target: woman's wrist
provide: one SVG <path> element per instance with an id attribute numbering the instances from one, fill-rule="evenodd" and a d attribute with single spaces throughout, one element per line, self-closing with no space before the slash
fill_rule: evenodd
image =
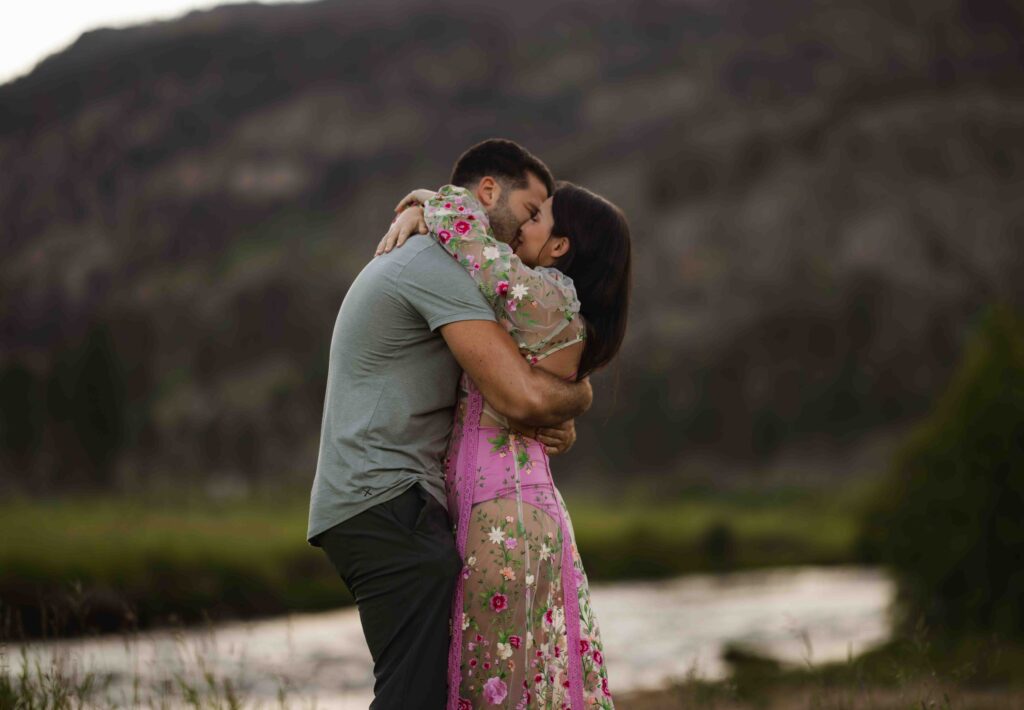
<path id="1" fill-rule="evenodd" d="M 421 208 L 429 201 L 433 199 L 437 196 L 437 192 L 431 190 L 421 189 L 413 193 L 414 198 Z"/>

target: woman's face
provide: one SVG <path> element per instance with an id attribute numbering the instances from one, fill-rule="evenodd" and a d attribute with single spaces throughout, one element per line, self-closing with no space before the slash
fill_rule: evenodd
<path id="1" fill-rule="evenodd" d="M 550 266 L 567 250 L 568 240 L 562 237 L 551 238 L 554 223 L 552 211 L 553 198 L 549 197 L 520 228 L 510 245 L 518 257 L 529 267 Z"/>

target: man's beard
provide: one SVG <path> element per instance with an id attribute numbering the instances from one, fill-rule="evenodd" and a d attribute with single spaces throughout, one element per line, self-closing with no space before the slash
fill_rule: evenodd
<path id="1" fill-rule="evenodd" d="M 520 224 L 509 208 L 507 195 L 503 194 L 498 201 L 487 213 L 491 229 L 496 239 L 507 244 L 511 242 L 518 232 Z"/>

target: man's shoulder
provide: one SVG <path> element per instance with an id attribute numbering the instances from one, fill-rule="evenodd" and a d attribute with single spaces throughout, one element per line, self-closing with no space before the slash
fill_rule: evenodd
<path id="1" fill-rule="evenodd" d="M 364 267 L 352 287 L 362 292 L 381 291 L 392 293 L 400 300 L 421 302 L 425 299 L 443 303 L 469 303 L 489 310 L 489 305 L 473 279 L 456 259 L 439 244 L 427 235 L 415 235 L 405 244 L 390 252 L 374 258 Z"/>
<path id="2" fill-rule="evenodd" d="M 402 246 L 389 253 L 374 258 L 364 267 L 353 285 L 353 289 L 366 293 L 373 292 L 391 292 L 406 300 L 413 294 L 431 293 L 439 297 L 453 297 L 477 299 L 478 289 L 475 282 L 461 265 L 433 239 L 426 235 L 414 235 Z"/>
<path id="3" fill-rule="evenodd" d="M 413 235 L 402 247 L 393 251 L 389 257 L 397 253 L 400 257 L 397 265 L 399 269 L 399 277 L 412 279 L 439 275 L 460 274 L 469 282 L 473 282 L 462 266 L 432 238 L 426 235 Z"/>
<path id="4" fill-rule="evenodd" d="M 414 249 L 394 280 L 397 289 L 423 307 L 432 308 L 439 313 L 473 314 L 474 318 L 493 319 L 492 309 L 475 281 L 461 264 L 434 239 L 425 235 L 415 235 L 399 250 Z"/>
<path id="5" fill-rule="evenodd" d="M 374 257 L 362 268 L 356 280 L 364 287 L 381 288 L 394 283 L 401 279 L 407 270 L 413 275 L 420 269 L 419 264 L 432 262 L 430 251 L 434 251 L 430 246 L 440 247 L 428 239 L 410 238 L 403 247 L 395 249 L 389 253 Z"/>
<path id="6" fill-rule="evenodd" d="M 460 264 L 433 239 L 423 234 L 412 237 L 401 247 L 371 260 L 356 279 L 345 298 L 358 308 L 382 301 L 410 308 L 424 318 L 432 330 L 448 322 L 470 319 L 494 320 L 494 315 L 490 305 L 474 280 Z"/>

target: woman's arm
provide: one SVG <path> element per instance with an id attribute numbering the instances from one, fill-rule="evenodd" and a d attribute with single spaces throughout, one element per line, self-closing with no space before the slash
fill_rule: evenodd
<path id="1" fill-rule="evenodd" d="M 477 283 L 501 322 L 523 350 L 537 356 L 544 354 L 551 343 L 563 332 L 579 311 L 579 305 L 571 281 L 554 269 L 533 269 L 523 264 L 508 245 L 498 241 L 490 233 L 487 215 L 475 197 L 467 189 L 447 185 L 426 201 L 423 216 L 429 234 L 460 263 Z"/>
<path id="2" fill-rule="evenodd" d="M 507 245 L 498 241 L 491 235 L 486 213 L 476 199 L 467 189 L 446 185 L 437 193 L 430 190 L 416 190 L 404 198 L 396 208 L 399 213 L 377 247 L 376 254 L 386 253 L 403 244 L 413 233 L 427 233 L 461 264 L 476 281 L 504 327 L 512 334 L 520 348 L 537 359 L 583 339 L 584 331 L 576 316 L 579 306 L 571 281 L 555 269 L 532 269 L 524 264 Z"/>

